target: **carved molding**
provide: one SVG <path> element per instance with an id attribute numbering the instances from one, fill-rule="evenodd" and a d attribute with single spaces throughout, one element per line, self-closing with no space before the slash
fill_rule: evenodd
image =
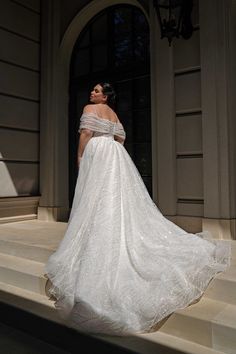
<path id="1" fill-rule="evenodd" d="M 37 212 L 39 201 L 39 196 L 34 196 L 32 197 L 14 197 L 0 198 L 0 223 L 12 222 L 17 221 L 28 220 L 37 218 Z"/>

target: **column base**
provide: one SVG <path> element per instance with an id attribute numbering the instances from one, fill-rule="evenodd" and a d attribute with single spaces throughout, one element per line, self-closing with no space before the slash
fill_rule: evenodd
<path id="1" fill-rule="evenodd" d="M 202 221 L 202 230 L 210 232 L 213 238 L 218 239 L 235 240 L 236 238 L 236 219 L 217 219 L 203 218 Z"/>
<path id="2" fill-rule="evenodd" d="M 204 231 L 208 231 L 211 235 L 212 238 L 217 239 L 236 240 L 236 219 L 214 219 L 198 217 L 182 216 L 175 215 L 177 216 L 166 216 L 168 219 L 186 231 L 192 233 L 196 233 Z"/>
<path id="3" fill-rule="evenodd" d="M 201 217 L 197 217 L 185 216 L 176 215 L 174 216 L 166 216 L 169 220 L 173 222 L 180 227 L 186 231 L 192 233 L 197 233 L 202 231 L 202 219 Z"/>
<path id="4" fill-rule="evenodd" d="M 38 218 L 37 217 L 37 210 L 39 202 L 39 196 L 29 196 L 31 197 L 24 196 L 26 197 L 23 196 L 19 197 L 8 197 L 0 198 L 0 224 L 21 221 L 29 220 Z"/>
<path id="5" fill-rule="evenodd" d="M 38 206 L 38 220 L 45 221 L 56 221 L 67 222 L 69 217 L 69 212 L 68 208 L 60 207 L 44 207 L 40 206 L 39 208 Z"/>

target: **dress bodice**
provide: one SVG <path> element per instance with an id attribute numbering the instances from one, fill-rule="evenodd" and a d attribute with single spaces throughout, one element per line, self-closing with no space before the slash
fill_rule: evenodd
<path id="1" fill-rule="evenodd" d="M 119 122 L 114 122 L 110 121 L 107 119 L 96 116 L 96 114 L 92 113 L 83 113 L 80 119 L 80 123 L 79 132 L 83 129 L 88 129 L 94 132 L 94 136 L 107 135 L 113 136 L 115 135 L 120 137 L 124 140 L 126 135 L 122 124 L 118 121 Z"/>

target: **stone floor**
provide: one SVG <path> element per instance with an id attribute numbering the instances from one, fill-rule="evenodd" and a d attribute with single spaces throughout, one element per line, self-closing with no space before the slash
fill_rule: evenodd
<path id="1" fill-rule="evenodd" d="M 231 268 L 225 273 L 216 277 L 200 302 L 185 309 L 177 311 L 172 315 L 160 329 L 155 332 L 128 337 L 94 336 L 97 340 L 103 340 L 106 344 L 105 348 L 109 347 L 109 344 L 118 346 L 117 350 L 122 350 L 126 352 L 145 354 L 175 354 L 179 353 L 198 354 L 216 354 L 221 353 L 236 354 L 236 241 L 232 241 L 233 255 Z M 43 275 L 42 271 L 49 256 L 57 247 L 65 232 L 67 224 L 58 222 L 46 222 L 37 220 L 0 224 L 0 305 L 15 307 L 20 310 L 26 311 L 31 316 L 36 316 L 36 323 L 45 320 L 50 322 L 53 326 L 62 325 L 52 302 L 45 296 L 45 288 L 46 280 Z M 25 348 L 26 352 L 18 351 L 20 353 L 34 354 L 41 344 L 36 345 L 34 350 L 34 343 L 41 340 L 36 334 L 47 326 L 43 324 L 33 335 L 22 327 L 21 316 L 15 321 L 9 322 L 3 321 L 2 309 L 0 307 L 0 323 L 2 323 L 0 339 L 0 354 L 5 354 L 1 349 L 2 345 L 6 347 L 10 342 L 13 347 L 12 351 L 5 352 L 17 354 L 14 350 L 14 345 L 20 349 L 24 342 L 24 337 L 20 335 L 22 331 L 29 335 L 29 350 Z M 58 350 L 64 350 L 77 353 L 87 353 L 82 351 L 78 341 L 78 333 L 73 345 L 70 349 L 58 346 Z M 51 347 L 56 344 L 49 342 L 42 354 L 50 353 Z M 53 329 L 49 330 L 49 337 L 52 339 L 57 330 Z M 98 354 L 98 346 L 96 350 L 88 352 Z M 106 348 L 100 353 L 105 354 Z M 65 332 L 67 327 L 63 326 Z M 113 350 L 109 352 L 114 354 Z"/>
<path id="2" fill-rule="evenodd" d="M 67 223 L 59 222 L 47 222 L 36 220 L 32 220 L 30 221 L 16 222 L 12 223 L 8 223 L 0 225 L 0 240 L 3 240 L 11 242 L 16 242 L 29 245 L 32 245 L 36 247 L 42 247 L 48 249 L 52 251 L 56 249 L 60 240 L 61 240 L 67 227 Z"/>

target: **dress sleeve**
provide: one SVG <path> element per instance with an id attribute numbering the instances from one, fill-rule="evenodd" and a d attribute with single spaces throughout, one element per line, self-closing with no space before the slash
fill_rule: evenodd
<path id="1" fill-rule="evenodd" d="M 88 129 L 91 131 L 100 133 L 109 134 L 115 135 L 125 140 L 126 135 L 123 127 L 121 123 L 120 122 L 116 123 L 114 123 L 106 119 L 102 119 L 98 118 L 94 115 L 89 113 L 83 113 L 80 119 L 80 124 L 78 132 L 81 133 L 82 128 L 83 129 Z"/>
<path id="2" fill-rule="evenodd" d="M 82 129 L 88 129 L 94 132 L 98 132 L 102 133 L 106 131 L 103 125 L 97 118 L 97 117 L 92 114 L 87 113 L 83 113 L 80 119 L 79 133 L 80 133 Z"/>
<path id="3" fill-rule="evenodd" d="M 119 121 L 116 125 L 115 131 L 115 135 L 123 139 L 124 141 L 126 138 L 126 134 L 122 124 Z"/>
<path id="4" fill-rule="evenodd" d="M 96 131 L 96 121 L 94 117 L 92 115 L 88 114 L 82 114 L 81 118 L 80 119 L 80 123 L 78 132 L 81 133 L 81 130 L 84 129 L 88 129 L 92 131 Z"/>

